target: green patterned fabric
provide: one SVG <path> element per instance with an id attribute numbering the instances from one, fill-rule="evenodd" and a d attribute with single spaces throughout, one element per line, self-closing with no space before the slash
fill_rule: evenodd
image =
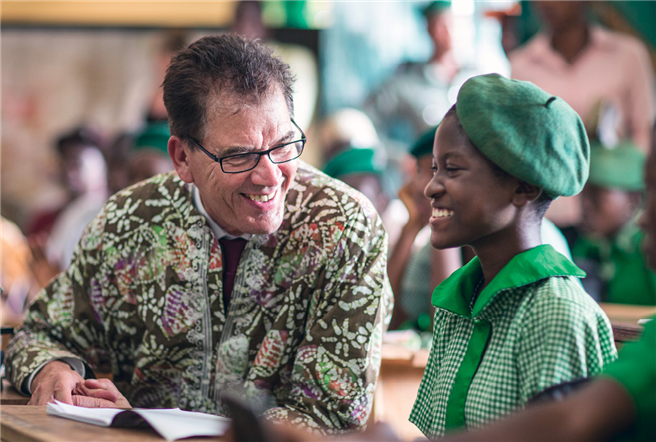
<path id="1" fill-rule="evenodd" d="M 642 251 L 643 242 L 645 235 L 638 227 L 635 220 L 626 224 L 614 238 L 609 239 L 582 235 L 578 237 L 572 251 L 575 261 L 586 261 L 594 267 L 593 271 L 603 284 L 601 296 L 601 301 L 613 303 L 640 305 L 656 305 L 656 274 L 648 265 Z"/>
<path id="2" fill-rule="evenodd" d="M 601 309 L 584 291 L 576 279 L 585 274 L 549 245 L 543 245 L 515 256 L 485 288 L 470 307 L 475 288 L 483 277 L 479 260 L 475 258 L 452 275 L 434 290 L 433 303 L 437 308 L 434 321 L 433 342 L 429 359 L 410 418 L 413 423 L 429 438 L 439 437 L 449 430 L 464 427 L 473 429 L 520 408 L 534 396 L 550 386 L 600 373 L 604 365 L 615 359 L 616 355 L 610 323 Z"/>
<path id="3" fill-rule="evenodd" d="M 511 80 L 497 74 L 475 76 L 465 82 L 459 92 L 456 105 L 456 113 L 465 132 L 476 148 L 491 161 L 507 173 L 521 180 L 544 189 L 545 193 L 552 198 L 575 195 L 581 191 L 588 177 L 590 148 L 585 128 L 578 114 L 561 98 L 551 95 L 528 81 Z"/>
<path id="4" fill-rule="evenodd" d="M 634 343 L 628 343 L 622 348 L 618 360 L 604 368 L 604 376 L 613 378 L 624 386 L 633 399 L 636 407 L 636 422 L 630 434 L 624 435 L 626 440 L 643 441 L 656 441 L 656 318 L 652 319 L 645 327 L 641 339 Z"/>
<path id="5" fill-rule="evenodd" d="M 369 416 L 381 358 L 382 334 L 391 309 L 392 295 L 386 278 L 387 236 L 372 204 L 348 186 L 301 162 L 287 197 L 283 223 L 276 233 L 252 236 L 241 257 L 228 310 L 223 305 L 222 250 L 205 217 L 193 207 L 191 189 L 174 172 L 158 176 L 117 193 L 85 231 L 69 268 L 43 290 L 31 307 L 23 328 L 17 333 L 8 350 L 7 370 L 16 388 L 42 363 L 65 357 L 81 359 L 87 363 L 87 377 L 94 371 L 113 374 L 115 384 L 134 407 L 169 407 L 223 414 L 222 395 L 230 391 L 252 401 L 268 401 L 271 408 L 265 412 L 265 419 L 286 420 L 302 427 L 331 432 L 364 427 Z"/>

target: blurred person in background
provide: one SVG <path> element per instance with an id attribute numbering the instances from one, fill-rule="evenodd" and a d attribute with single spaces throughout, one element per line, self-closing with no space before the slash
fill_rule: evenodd
<path id="1" fill-rule="evenodd" d="M 175 169 L 168 154 L 167 146 L 170 135 L 169 127 L 167 122 L 152 122 L 136 138 L 133 149 L 129 156 L 127 171 L 127 186 L 135 184 L 159 174 L 168 172 Z"/>
<path id="2" fill-rule="evenodd" d="M 27 230 L 28 240 L 34 256 L 32 265 L 39 284 L 43 286 L 60 271 L 66 269 L 70 263 L 74 249 L 85 227 L 96 215 L 105 202 L 108 196 L 106 163 L 100 147 L 102 144 L 98 135 L 89 128 L 80 128 L 60 138 L 57 143 L 58 152 L 60 156 L 61 178 L 68 195 L 67 203 L 53 211 L 38 215 Z"/>
<path id="3" fill-rule="evenodd" d="M 431 330 L 434 309 L 430 302 L 432 290 L 452 273 L 462 266 L 461 248 L 454 248 L 439 250 L 430 246 L 430 229 L 428 222 L 432 211 L 430 200 L 424 196 L 424 190 L 433 176 L 432 161 L 433 143 L 437 126 L 422 135 L 409 152 L 416 160 L 416 171 L 399 192 L 399 199 L 404 204 L 407 215 L 407 220 L 391 253 L 388 265 L 388 274 L 395 297 L 395 305 L 390 329 L 411 328 L 422 332 Z"/>
<path id="4" fill-rule="evenodd" d="M 17 225 L 0 216 L 0 284 L 2 288 L 0 309 L 1 313 L 1 323 L 3 327 L 10 326 L 19 326 L 22 322 L 24 310 L 36 293 L 40 288 L 35 279 L 30 266 L 32 258 L 28 242 Z"/>
<path id="5" fill-rule="evenodd" d="M 512 78 L 530 81 L 551 94 L 561 97 L 580 115 L 591 138 L 596 138 L 601 125 L 615 140 L 603 140 L 605 145 L 614 146 L 618 140 L 630 139 L 644 151 L 648 148 L 650 129 L 654 116 L 654 77 L 647 49 L 641 42 L 632 36 L 607 30 L 590 24 L 586 18 L 587 2 L 577 1 L 540 1 L 534 2 L 547 28 L 509 55 Z M 576 225 L 581 219 L 579 198 L 561 198 L 552 205 L 547 216 L 560 227 L 570 227 Z"/>
<path id="6" fill-rule="evenodd" d="M 439 123 L 450 107 L 454 104 L 458 89 L 470 77 L 478 73 L 473 67 L 461 66 L 453 53 L 453 20 L 450 1 L 432 1 L 421 11 L 426 19 L 426 28 L 433 45 L 433 51 L 429 60 L 424 63 L 403 63 L 391 78 L 367 98 L 362 109 L 369 115 L 382 139 L 390 160 L 391 191 L 395 193 L 404 180 L 403 173 L 411 170 L 413 162 L 407 155 L 409 148 L 425 131 Z"/>
<path id="7" fill-rule="evenodd" d="M 573 248 L 573 254 L 576 261 L 588 274 L 582 281 L 587 292 L 598 301 L 614 303 L 642 305 L 656 305 L 656 274 L 649 267 L 642 250 L 646 235 L 637 225 L 637 215 L 642 206 L 643 194 L 645 186 L 644 173 L 646 158 L 643 152 L 631 142 L 627 141 L 613 148 L 607 148 L 598 143 L 591 146 L 590 175 L 581 196 L 582 222 L 579 235 Z"/>
<path id="8" fill-rule="evenodd" d="M 58 138 L 55 144 L 59 167 L 59 180 L 65 192 L 65 197 L 63 203 L 54 208 L 35 214 L 25 230 L 27 236 L 39 234 L 49 235 L 58 216 L 70 203 L 80 196 L 88 192 L 93 184 L 89 182 L 89 174 L 85 172 L 85 164 L 81 157 L 84 150 L 88 148 L 93 149 L 100 149 L 102 145 L 101 135 L 89 127 L 80 127 L 64 134 Z"/>

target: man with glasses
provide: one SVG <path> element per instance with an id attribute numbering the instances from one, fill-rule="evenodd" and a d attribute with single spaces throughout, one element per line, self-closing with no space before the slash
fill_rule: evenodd
<path id="1" fill-rule="evenodd" d="M 261 43 L 234 36 L 204 37 L 173 58 L 162 87 L 172 133 L 167 149 L 177 172 L 157 176 L 117 193 L 85 231 L 70 268 L 53 281 L 33 304 L 25 326 L 10 344 L 8 370 L 14 385 L 32 394 L 31 404 L 44 404 L 51 398 L 85 406 L 170 407 L 225 414 L 223 396 L 234 393 L 262 406 L 267 420 L 287 421 L 309 429 L 331 433 L 363 427 L 367 423 L 380 362 L 380 345 L 392 298 L 386 278 L 387 236 L 371 204 L 357 192 L 298 160 L 307 139 L 293 119 L 290 70 Z M 111 373 L 114 381 L 91 379 L 95 373 Z"/>

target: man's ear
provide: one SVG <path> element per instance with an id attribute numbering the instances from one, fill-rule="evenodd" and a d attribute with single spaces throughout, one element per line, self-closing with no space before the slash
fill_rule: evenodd
<path id="1" fill-rule="evenodd" d="M 542 189 L 538 186 L 532 185 L 523 181 L 518 181 L 512 201 L 513 205 L 517 207 L 522 207 L 538 199 L 542 193 Z"/>
<path id="2" fill-rule="evenodd" d="M 168 152 L 177 173 L 182 180 L 187 183 L 193 183 L 193 175 L 191 171 L 191 167 L 189 163 L 188 148 L 183 140 L 177 136 L 170 136 L 168 143 Z"/>

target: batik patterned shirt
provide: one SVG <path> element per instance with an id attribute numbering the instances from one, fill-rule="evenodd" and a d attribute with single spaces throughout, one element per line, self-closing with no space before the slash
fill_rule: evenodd
<path id="1" fill-rule="evenodd" d="M 481 292 L 471 305 L 476 287 L 484 278 L 478 257 L 452 275 L 434 290 L 432 302 L 436 309 L 432 348 L 410 419 L 429 438 L 439 437 L 447 431 L 464 427 L 473 429 L 522 407 L 535 395 L 554 385 L 587 377 L 601 372 L 603 366 L 616 358 L 611 326 L 603 311 L 584 291 L 576 279 L 586 275 L 569 260 L 548 245 L 542 245 L 515 256 Z"/>
<path id="2" fill-rule="evenodd" d="M 252 236 L 241 257 L 228 310 L 223 306 L 221 246 L 204 218 L 193 206 L 190 188 L 173 173 L 158 176 L 115 194 L 85 231 L 69 268 L 44 289 L 31 307 L 23 329 L 17 333 L 8 350 L 8 374 L 17 388 L 43 363 L 57 358 L 80 358 L 87 364 L 87 378 L 94 371 L 113 374 L 115 384 L 134 407 L 179 407 L 183 409 L 225 414 L 221 396 L 229 392 L 269 407 L 265 414 L 266 419 L 283 419 L 320 431 L 334 432 L 364 427 L 369 415 L 380 363 L 382 336 L 391 308 L 392 297 L 386 277 L 387 236 L 371 203 L 358 192 L 301 162 L 295 179 L 288 192 L 283 223 L 276 233 Z"/>

